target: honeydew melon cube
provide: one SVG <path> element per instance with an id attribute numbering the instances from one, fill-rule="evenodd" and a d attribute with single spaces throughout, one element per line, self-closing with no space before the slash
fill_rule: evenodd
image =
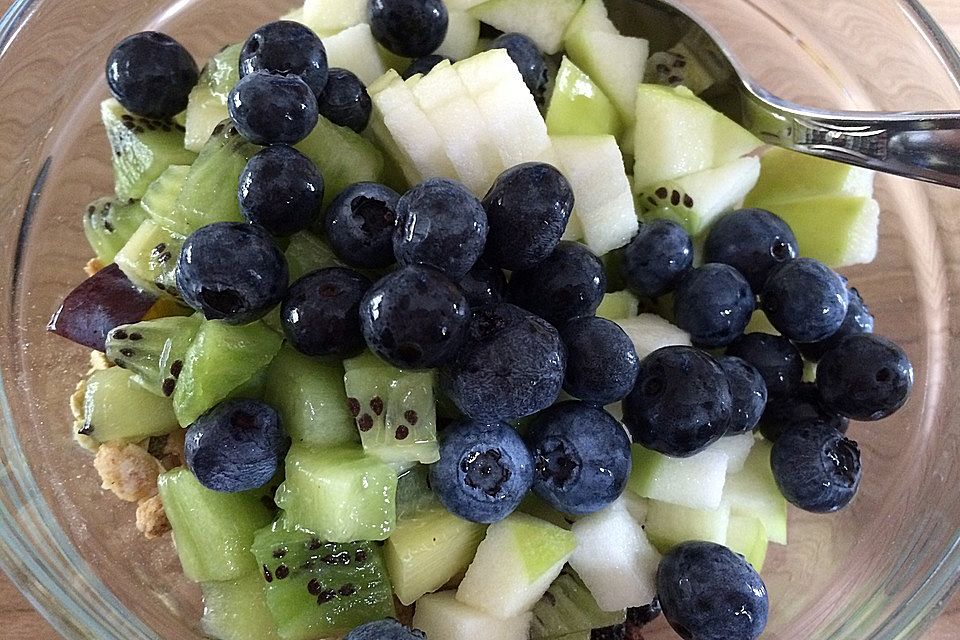
<path id="1" fill-rule="evenodd" d="M 777 214 L 789 224 L 797 239 L 801 255 L 817 259 L 831 267 L 836 268 L 872 262 L 876 257 L 879 238 L 879 223 L 880 205 L 873 198 L 850 196 L 819 196 L 786 202 L 769 204 L 765 207 Z"/>
<path id="2" fill-rule="evenodd" d="M 305 0 L 302 10 L 302 22 L 308 26 L 319 35 L 335 34 L 346 29 L 367 21 L 368 15 L 368 0 Z"/>
<path id="3" fill-rule="evenodd" d="M 579 31 L 566 40 L 567 53 L 574 62 L 600 86 L 619 111 L 623 121 L 629 125 L 637 118 L 637 88 L 641 85 L 649 52 L 649 44 L 647 40 L 603 31 Z"/>
<path id="4" fill-rule="evenodd" d="M 364 22 L 345 29 L 334 35 L 322 39 L 325 47 L 329 66 L 343 68 L 353 72 L 364 84 L 368 86 L 384 74 L 386 69 L 379 55 L 377 44 L 373 37 L 370 26 Z"/>
<path id="5" fill-rule="evenodd" d="M 391 70 L 369 87 L 373 108 L 371 127 L 373 134 L 398 163 L 411 184 L 419 183 L 428 176 L 456 177 L 456 172 L 445 151 L 443 142 L 435 128 L 421 108 L 412 92 L 396 71 Z"/>
<path id="6" fill-rule="evenodd" d="M 576 538 L 571 532 L 523 513 L 515 512 L 503 520 L 491 525 L 457 591 L 456 598 L 462 603 L 502 620 L 510 619 L 530 610 L 558 575 L 576 547 Z"/>
<path id="7" fill-rule="evenodd" d="M 587 516 L 575 522 L 572 528 L 577 544 L 576 549 L 570 559 L 570 564 L 590 591 L 603 611 L 615 611 L 649 604 L 656 595 L 655 577 L 661 556 L 648 540 L 641 525 L 632 518 L 622 498 L 600 512 Z"/>
<path id="8" fill-rule="evenodd" d="M 716 111 L 683 86 L 674 88 L 643 84 L 638 87 L 636 99 L 636 124 L 634 146 L 634 177 L 637 189 L 643 189 L 653 184 L 724 165 L 757 149 L 762 143 L 752 134 L 722 114 Z"/>
<path id="9" fill-rule="evenodd" d="M 527 35 L 535 42 L 540 50 L 549 55 L 553 55 L 561 49 L 565 31 L 582 4 L 583 0 L 489 0 L 470 9 L 470 13 L 476 18 L 506 33 L 517 32 Z"/>
<path id="10" fill-rule="evenodd" d="M 485 121 L 476 103 L 461 80 L 459 75 L 448 60 L 444 60 L 414 83 L 408 83 L 421 109 L 427 116 L 443 141 L 446 154 L 464 185 L 478 195 L 483 196 L 503 168 L 498 151 L 486 130 Z"/>
<path id="11" fill-rule="evenodd" d="M 461 60 L 470 56 L 476 48 L 480 38 L 480 21 L 475 18 L 465 11 L 449 10 L 448 15 L 448 26 L 445 38 L 434 53 L 437 55 L 446 56 L 455 60 Z"/>
<path id="12" fill-rule="evenodd" d="M 723 503 L 738 515 L 746 515 L 755 517 L 763 523 L 768 541 L 783 545 L 787 543 L 787 504 L 776 484 L 770 465 L 770 453 L 772 445 L 764 440 L 758 440 L 749 455 L 742 471 L 728 477 L 725 485 Z"/>
<path id="13" fill-rule="evenodd" d="M 726 436 L 708 447 L 707 451 L 724 452 L 728 458 L 726 471 L 728 475 L 741 472 L 751 451 L 756 441 L 756 436 L 751 432 L 730 436 Z"/>
<path id="14" fill-rule="evenodd" d="M 585 243 L 595 254 L 602 255 L 629 243 L 639 228 L 635 207 L 620 150 L 613 135 L 595 136 L 557 136 L 552 138 L 553 148 L 564 170 L 564 174 L 573 189 L 575 201 L 574 208 L 577 218 L 582 226 Z"/>
<path id="15" fill-rule="evenodd" d="M 858 196 L 868 198 L 873 196 L 875 173 L 869 170 L 781 148 L 772 148 L 765 153 L 761 160 L 761 170 L 759 182 L 747 197 L 745 205 L 753 207 L 764 207 L 773 203 L 790 201 L 809 197 L 830 195 Z"/>
<path id="16" fill-rule="evenodd" d="M 532 616 L 530 612 L 523 612 L 508 618 L 498 618 L 460 602 L 452 590 L 423 596 L 418 601 L 413 620 L 413 627 L 424 632 L 427 638 L 439 640 L 476 640 L 480 638 L 487 640 L 527 640 Z"/>
<path id="17" fill-rule="evenodd" d="M 610 100 L 597 84 L 566 57 L 563 57 L 556 78 L 546 117 L 548 132 L 551 136 L 564 135 L 598 135 L 607 134 L 618 136 L 622 126 L 621 118 Z"/>
<path id="18" fill-rule="evenodd" d="M 637 317 L 639 308 L 639 299 L 628 290 L 605 294 L 597 310 L 595 315 L 611 320 L 617 321 Z"/>
<path id="19" fill-rule="evenodd" d="M 638 358 L 642 359 L 657 349 L 667 346 L 677 345 L 690 346 L 691 342 L 689 334 L 656 314 L 646 313 L 633 318 L 628 318 L 616 321 L 633 342 Z"/>
<path id="20" fill-rule="evenodd" d="M 730 506 L 724 503 L 716 510 L 699 510 L 658 501 L 650 501 L 645 527 L 645 531 L 651 543 L 661 552 L 666 552 L 681 542 L 698 540 L 726 544 L 731 512 Z"/>
<path id="21" fill-rule="evenodd" d="M 586 0 L 568 24 L 564 37 L 565 41 L 571 38 L 580 32 L 587 31 L 594 31 L 615 34 L 620 33 L 609 17 L 608 12 L 603 0 Z"/>
<path id="22" fill-rule="evenodd" d="M 702 510 L 716 509 L 721 505 L 728 463 L 727 453 L 711 448 L 688 458 L 672 458 L 635 444 L 632 448 L 632 468 L 627 487 L 641 497 Z"/>
<path id="23" fill-rule="evenodd" d="M 765 560 L 768 546 L 768 541 L 763 523 L 756 517 L 732 513 L 730 519 L 728 528 L 726 546 L 735 552 L 743 555 L 746 559 L 757 571 L 761 571 Z"/>
<path id="24" fill-rule="evenodd" d="M 457 63 L 454 68 L 479 108 L 486 135 L 498 151 L 502 170 L 529 161 L 543 161 L 552 152 L 547 127 L 534 99 L 515 64 L 504 49 L 492 49 Z"/>

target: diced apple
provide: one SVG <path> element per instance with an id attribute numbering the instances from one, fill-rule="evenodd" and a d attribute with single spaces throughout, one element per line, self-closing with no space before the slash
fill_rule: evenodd
<path id="1" fill-rule="evenodd" d="M 611 320 L 617 321 L 630 318 L 634 318 L 638 315 L 639 301 L 630 291 L 620 291 L 617 292 L 605 294 L 597 310 L 595 315 Z"/>
<path id="2" fill-rule="evenodd" d="M 762 156 L 760 178 L 756 186 L 746 198 L 747 206 L 763 207 L 772 203 L 789 201 L 816 196 L 856 196 L 868 198 L 873 197 L 874 172 L 869 170 L 808 155 L 781 148 L 772 148 Z"/>
<path id="3" fill-rule="evenodd" d="M 563 57 L 556 78 L 546 117 L 547 128 L 550 135 L 599 135 L 606 134 L 618 136 L 622 127 L 621 119 L 614 105 L 598 85 L 572 62 L 567 57 Z"/>
<path id="4" fill-rule="evenodd" d="M 722 500 L 728 462 L 727 453 L 710 448 L 689 458 L 672 458 L 635 444 L 632 448 L 633 464 L 627 487 L 639 496 L 701 510 L 710 510 L 718 508 Z"/>
<path id="5" fill-rule="evenodd" d="M 726 546 L 735 552 L 743 555 L 746 559 L 757 571 L 761 571 L 766 557 L 768 542 L 764 526 L 760 520 L 752 516 L 743 515 L 733 513 L 730 518 L 727 535 Z"/>
<path id="6" fill-rule="evenodd" d="M 561 48 L 565 32 L 569 24 L 581 6 L 583 0 L 489 0 L 472 8 L 470 12 L 474 17 L 504 32 L 518 32 L 529 36 L 544 53 L 551 55 L 557 53 Z"/>
<path id="7" fill-rule="evenodd" d="M 649 44 L 647 40 L 603 31 L 581 31 L 568 38 L 566 43 L 567 53 L 574 62 L 601 87 L 609 98 L 617 107 L 624 122 L 630 125 L 637 116 L 637 90 L 643 79 L 646 62 L 649 54 Z"/>
<path id="8" fill-rule="evenodd" d="M 319 35 L 323 36 L 337 33 L 348 28 L 367 21 L 368 11 L 368 0 L 305 0 L 302 12 L 302 21 Z"/>
<path id="9" fill-rule="evenodd" d="M 724 165 L 755 150 L 762 144 L 755 136 L 722 114 L 716 111 L 684 87 L 671 88 L 654 85 L 641 85 L 637 92 L 634 152 L 635 163 L 634 176 L 637 190 L 645 189 L 653 184 Z"/>
<path id="10" fill-rule="evenodd" d="M 650 541 L 659 551 L 665 552 L 681 542 L 692 540 L 701 540 L 725 545 L 731 512 L 730 506 L 724 503 L 719 509 L 704 511 L 657 501 L 651 501 L 645 525 L 645 531 Z"/>
<path id="11" fill-rule="evenodd" d="M 727 475 L 738 473 L 742 470 L 751 450 L 756 442 L 756 438 L 752 432 L 742 434 L 729 436 L 722 438 L 718 441 L 710 446 L 706 451 L 725 452 L 728 458 L 727 469 Z"/>
<path id="12" fill-rule="evenodd" d="M 499 619 L 510 619 L 530 610 L 558 575 L 576 547 L 576 539 L 571 532 L 528 515 L 515 512 L 503 520 L 490 526 L 478 549 L 475 557 L 458 589 L 456 599 Z"/>
<path id="13" fill-rule="evenodd" d="M 614 34 L 619 34 L 618 30 L 609 18 L 607 10 L 603 0 L 586 0 L 568 25 L 564 37 L 565 41 L 571 38 L 580 32 L 587 31 L 596 31 Z"/>
<path id="14" fill-rule="evenodd" d="M 654 351 L 665 346 L 678 345 L 691 346 L 689 334 L 659 316 L 655 314 L 645 313 L 633 318 L 622 319 L 617 321 L 621 328 L 625 331 L 632 341 L 637 352 L 638 358 L 642 359 Z"/>
<path id="15" fill-rule="evenodd" d="M 566 177 L 573 189 L 575 200 L 574 210 L 583 230 L 585 242 L 594 253 L 603 255 L 630 242 L 639 227 L 635 209 L 620 150 L 613 135 L 597 136 L 557 136 L 552 138 L 554 150 L 558 156 Z"/>
<path id="16" fill-rule="evenodd" d="M 457 60 L 462 60 L 469 57 L 477 47 L 480 34 L 480 21 L 463 10 L 449 10 L 448 15 L 448 26 L 445 38 L 434 54 L 444 56 Z"/>
<path id="17" fill-rule="evenodd" d="M 365 23 L 360 23 L 345 29 L 334 35 L 323 38 L 329 66 L 334 67 L 344 68 L 352 72 L 368 86 L 385 73 L 386 69 L 379 55 L 378 50 L 369 25 Z"/>
<path id="18" fill-rule="evenodd" d="M 424 632 L 427 638 L 441 640 L 476 640 L 480 638 L 487 640 L 527 640 L 531 617 L 530 612 L 524 612 L 508 618 L 499 618 L 471 607 L 459 601 L 452 590 L 423 596 L 418 600 L 413 622 L 414 627 Z"/>
<path id="19" fill-rule="evenodd" d="M 742 471 L 727 478 L 723 501 L 736 514 L 756 517 L 763 523 L 767 537 L 772 543 L 787 544 L 787 504 L 776 484 L 770 466 L 770 453 L 772 444 L 761 439 L 754 446 L 749 455 Z"/>
<path id="20" fill-rule="evenodd" d="M 656 594 L 655 578 L 660 559 L 660 555 L 649 542 L 640 524 L 630 516 L 624 501 L 620 499 L 602 511 L 583 518 L 574 523 L 572 530 L 577 542 L 577 547 L 570 559 L 571 566 L 588 588 L 602 610 L 613 611 L 650 604 Z"/>

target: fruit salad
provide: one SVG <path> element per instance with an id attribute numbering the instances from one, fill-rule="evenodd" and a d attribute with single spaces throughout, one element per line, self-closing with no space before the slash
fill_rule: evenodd
<path id="1" fill-rule="evenodd" d="M 218 640 L 638 640 L 660 618 L 687 640 L 753 640 L 762 634 L 771 608 L 761 573 L 769 544 L 787 545 L 789 509 L 833 513 L 854 501 L 862 478 L 860 452 L 847 429 L 891 415 L 907 402 L 914 374 L 904 350 L 876 333 L 868 302 L 837 269 L 874 260 L 879 212 L 869 172 L 763 146 L 754 136 L 710 105 L 711 89 L 724 81 L 669 24 L 614 24 L 601 0 L 307 0 L 303 7 L 228 44 L 202 67 L 174 37 L 154 32 L 132 34 L 114 47 L 105 66 L 110 97 L 100 107 L 114 168 L 113 193 L 89 205 L 82 226 L 94 255 L 48 329 L 92 351 L 90 368 L 71 398 L 76 442 L 91 450 L 105 489 L 136 506 L 136 526 L 146 536 L 176 547 L 185 579 L 199 583 L 204 598 L 203 632 Z"/>

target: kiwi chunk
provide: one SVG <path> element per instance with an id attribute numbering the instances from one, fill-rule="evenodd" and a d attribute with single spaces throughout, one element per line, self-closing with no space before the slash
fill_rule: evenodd
<path id="1" fill-rule="evenodd" d="M 220 640 L 279 640 L 279 636 L 266 603 L 266 585 L 258 570 L 236 580 L 201 583 L 203 597 L 204 609 L 201 625 L 205 635 Z"/>
<path id="2" fill-rule="evenodd" d="M 439 455 L 436 434 L 436 404 L 434 396 L 435 373 L 406 371 L 394 368 L 368 353 L 346 362 L 345 384 L 350 409 L 354 416 L 365 452 L 390 462 L 417 462 L 428 464 L 438 461 Z"/>
<path id="3" fill-rule="evenodd" d="M 89 204 L 84 213 L 83 220 L 84 233 L 97 258 L 106 265 L 113 262 L 116 254 L 126 243 L 146 217 L 146 213 L 136 200 L 119 201 L 105 196 Z"/>
<path id="4" fill-rule="evenodd" d="M 108 334 L 106 345 L 106 355 L 118 365 L 135 373 L 133 380 L 151 392 L 164 397 L 172 397 L 184 363 L 187 350 L 200 328 L 201 318 L 197 316 L 180 316 L 151 320 L 117 327 Z"/>
<path id="5" fill-rule="evenodd" d="M 326 207 L 339 193 L 352 184 L 366 181 L 379 182 L 383 173 L 384 165 L 383 155 L 376 146 L 355 132 L 347 128 L 338 126 L 321 116 L 316 127 L 305 139 L 295 146 L 298 150 L 313 161 L 323 176 L 325 189 L 323 206 Z"/>
<path id="6" fill-rule="evenodd" d="M 262 492 L 219 493 L 204 487 L 188 469 L 181 467 L 162 474 L 158 480 L 159 494 L 173 531 L 174 540 L 185 575 L 195 582 L 235 580 L 256 571 L 256 563 L 250 551 L 255 532 L 270 523 L 274 513 L 262 500 Z"/>
<path id="7" fill-rule="evenodd" d="M 101 104 L 101 118 L 111 146 L 117 198 L 122 201 L 141 198 L 149 185 L 169 166 L 175 164 L 191 164 L 197 156 L 184 148 L 184 128 L 172 121 L 146 118 L 129 113 L 112 97 Z"/>
<path id="8" fill-rule="evenodd" d="M 165 228 L 174 228 L 178 225 L 178 221 L 174 214 L 177 201 L 181 193 L 191 167 L 186 165 L 171 165 L 149 186 L 141 201 L 141 207 L 155 223 Z"/>
<path id="9" fill-rule="evenodd" d="M 290 237 L 285 256 L 288 266 L 290 283 L 294 282 L 310 272 L 324 268 L 338 266 L 345 266 L 335 255 L 332 249 L 320 237 L 309 231 L 301 231 Z"/>
<path id="10" fill-rule="evenodd" d="M 391 587 L 379 546 L 369 542 L 328 543 L 309 534 L 285 531 L 279 523 L 274 524 L 256 533 L 252 549 L 266 585 L 266 602 L 283 640 L 309 640 L 342 635 L 362 623 L 395 616 Z"/>
<path id="11" fill-rule="evenodd" d="M 194 340 L 187 350 L 181 374 L 173 395 L 174 410 L 181 425 L 186 426 L 191 424 L 203 413 L 224 399 L 238 387 L 249 380 L 269 363 L 280 349 L 282 338 L 260 321 L 241 326 L 232 326 L 216 320 L 203 321 Z"/>
<path id="12" fill-rule="evenodd" d="M 535 640 L 560 638 L 570 635 L 624 623 L 626 618 L 625 611 L 609 612 L 602 611 L 588 589 L 573 572 L 569 571 L 563 573 L 554 581 L 540 601 L 534 606 L 531 630 L 531 639 Z"/>
<path id="13" fill-rule="evenodd" d="M 217 125 L 187 174 L 167 227 L 175 233 L 186 236 L 203 226 L 220 221 L 243 221 L 237 196 L 239 177 L 250 157 L 258 152 L 261 148 L 245 140 L 230 121 L 224 121 Z"/>
<path id="14" fill-rule="evenodd" d="M 130 281 L 142 289 L 162 297 L 167 296 L 179 300 L 179 295 L 176 288 L 176 265 L 182 248 L 183 238 L 174 235 L 148 218 L 141 225 L 115 257 L 115 261 Z"/>
<path id="15" fill-rule="evenodd" d="M 700 230 L 700 223 L 698 214 L 694 209 L 695 204 L 694 199 L 679 186 L 671 182 L 667 182 L 649 190 L 640 192 L 636 199 L 638 211 L 643 220 L 666 219 L 681 225 L 692 236 Z"/>
<path id="16" fill-rule="evenodd" d="M 282 348 L 269 366 L 265 391 L 265 401 L 278 411 L 284 428 L 293 441 L 322 446 L 334 446 L 359 442 L 359 436 L 348 408 L 343 379 L 343 369 L 340 362 L 325 362 L 302 355 L 287 345 Z"/>
<path id="17" fill-rule="evenodd" d="M 230 91 L 239 81 L 239 60 L 242 44 L 234 44 L 224 48 L 207 62 L 201 73 L 197 84 L 190 94 L 186 114 L 186 121 L 185 145 L 187 149 L 199 152 L 211 134 L 216 125 L 228 117 L 227 100 Z"/>
<path id="18" fill-rule="evenodd" d="M 87 381 L 84 399 L 83 424 L 78 434 L 91 437 L 99 442 L 119 441 L 136 442 L 152 436 L 164 435 L 176 430 L 178 426 L 170 400 L 147 391 L 143 386 L 134 381 L 134 372 L 118 367 L 112 367 L 93 372 Z"/>

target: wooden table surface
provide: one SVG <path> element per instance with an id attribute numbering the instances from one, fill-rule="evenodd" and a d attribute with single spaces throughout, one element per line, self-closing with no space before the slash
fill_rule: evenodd
<path id="1" fill-rule="evenodd" d="M 56 640 L 60 637 L 24 599 L 13 585 L 0 572 L 0 635 L 5 640 Z M 956 0 L 924 0 L 924 4 L 955 41 L 960 43 L 960 3 Z M 960 637 L 960 597 L 957 597 L 927 634 L 923 640 L 955 640 Z M 0 0 L 0 6 L 4 7 L 9 4 L 9 0 Z"/>

